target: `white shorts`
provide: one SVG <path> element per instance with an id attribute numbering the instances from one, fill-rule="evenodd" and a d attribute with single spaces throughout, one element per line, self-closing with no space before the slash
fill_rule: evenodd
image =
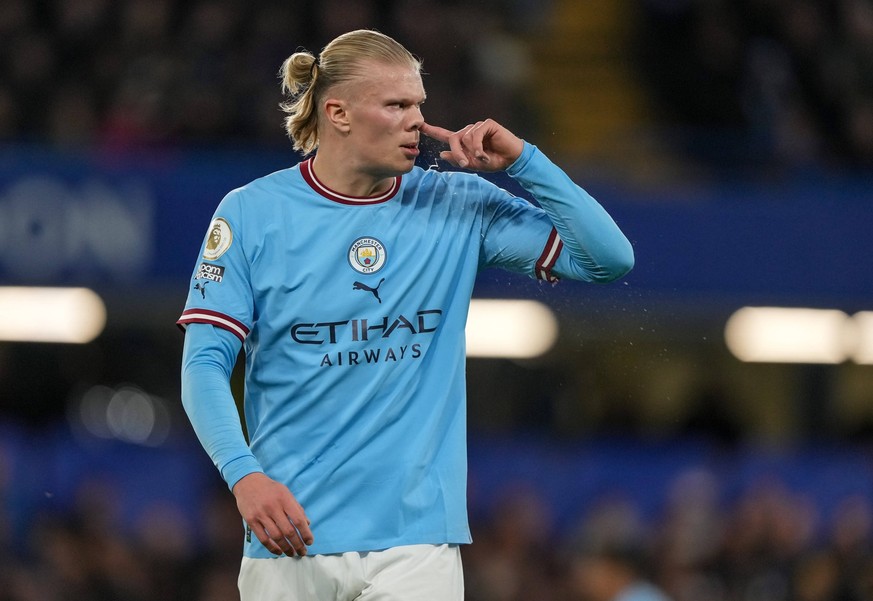
<path id="1" fill-rule="evenodd" d="M 242 601 L 453 601 L 462 601 L 464 597 L 464 584 L 459 545 L 404 545 L 382 551 L 289 557 L 285 556 L 265 559 L 243 558 L 238 582 Z"/>

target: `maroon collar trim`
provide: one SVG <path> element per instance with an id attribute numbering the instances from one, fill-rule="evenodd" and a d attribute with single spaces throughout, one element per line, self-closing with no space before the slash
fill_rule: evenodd
<path id="1" fill-rule="evenodd" d="M 387 191 L 375 196 L 350 196 L 339 193 L 331 189 L 322 183 L 316 176 L 312 168 L 312 157 L 300 163 L 300 172 L 306 182 L 319 194 L 332 201 L 348 205 L 367 205 L 383 203 L 394 197 L 400 188 L 401 176 L 393 178 L 392 184 Z"/>

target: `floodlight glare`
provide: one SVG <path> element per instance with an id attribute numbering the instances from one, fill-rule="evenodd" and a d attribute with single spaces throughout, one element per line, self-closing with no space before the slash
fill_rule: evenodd
<path id="1" fill-rule="evenodd" d="M 555 343 L 558 333 L 557 319 L 549 308 L 543 304 L 533 300 L 513 300 L 473 299 L 470 306 L 466 328 L 467 357 L 519 358 L 534 358 L 547 352 Z"/>
<path id="2" fill-rule="evenodd" d="M 853 361 L 860 364 L 873 365 L 873 311 L 861 311 L 852 316 L 851 321 L 854 327 L 855 334 L 854 339 L 855 343 L 851 353 Z"/>
<path id="3" fill-rule="evenodd" d="M 848 315 L 842 311 L 830 309 L 789 308 L 773 307 L 744 307 L 735 312 L 729 319 L 725 328 L 725 340 L 730 351 L 742 361 L 755 362 L 837 364 L 847 359 Z"/>
<path id="4" fill-rule="evenodd" d="M 106 310 L 102 299 L 92 290 L 85 288 L 5 287 L 0 287 L 0 340 L 31 342 L 86 343 L 94 339 L 103 331 L 106 321 Z"/>

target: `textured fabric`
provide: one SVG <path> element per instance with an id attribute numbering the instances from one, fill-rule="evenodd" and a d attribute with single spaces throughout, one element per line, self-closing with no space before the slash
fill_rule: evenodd
<path id="1" fill-rule="evenodd" d="M 535 195 L 543 209 L 513 196 L 476 175 L 412 169 L 378 197 L 358 198 L 339 195 L 319 183 L 307 162 L 256 180 L 232 192 L 220 203 L 203 244 L 180 325 L 188 328 L 183 359 L 183 402 L 197 434 L 230 487 L 248 473 L 261 470 L 289 487 L 312 519 L 313 554 L 386 549 L 398 545 L 470 542 L 466 511 L 465 322 L 476 274 L 485 267 L 500 267 L 548 280 L 563 277 L 602 282 L 623 275 L 633 261 L 630 245 L 603 209 L 533 146 L 525 145 L 525 151 L 508 172 Z M 228 381 L 241 342 L 246 354 L 245 415 L 250 445 L 243 437 Z M 272 556 L 253 536 L 243 551 L 250 557 Z"/>

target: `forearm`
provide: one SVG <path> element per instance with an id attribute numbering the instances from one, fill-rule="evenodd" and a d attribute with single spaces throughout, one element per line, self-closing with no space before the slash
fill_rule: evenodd
<path id="1" fill-rule="evenodd" d="M 611 217 L 597 201 L 571 180 L 569 176 L 533 146 L 526 143 L 521 156 L 507 169 L 507 173 L 534 197 L 549 217 L 558 233 L 570 258 L 567 268 L 572 272 L 564 275 L 575 278 L 601 282 L 612 281 L 624 275 L 634 266 L 634 256 L 632 246 Z"/>
<path id="2" fill-rule="evenodd" d="M 238 412 L 230 388 L 229 380 L 239 347 L 238 341 L 230 334 L 211 325 L 193 324 L 187 328 L 183 356 L 182 379 L 182 400 L 184 408 L 198 438 L 230 488 L 243 476 L 262 469 L 250 450 L 243 434 Z"/>

